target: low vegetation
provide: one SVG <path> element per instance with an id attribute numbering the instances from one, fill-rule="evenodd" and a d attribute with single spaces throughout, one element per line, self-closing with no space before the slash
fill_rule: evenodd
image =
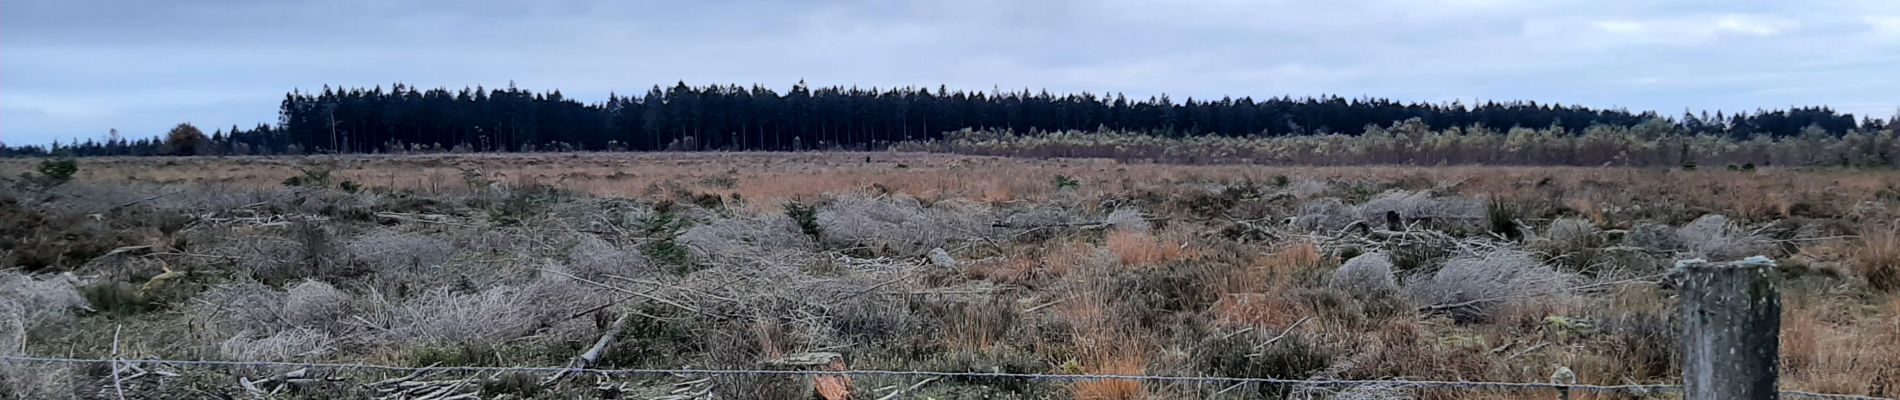
<path id="1" fill-rule="evenodd" d="M 1748 171 L 1592 168 L 1182 166 L 1091 160 L 1041 161 L 923 154 L 802 153 L 741 155 L 584 155 L 85 159 L 64 185 L 0 190 L 0 355 L 147 358 L 371 363 L 410 366 L 593 366 L 607 368 L 763 368 L 792 356 L 838 352 L 837 364 L 854 369 L 1543 382 L 1561 365 L 1591 385 L 1677 382 L 1677 317 L 1668 269 L 1677 258 L 1773 257 L 1785 269 L 1782 385 L 1796 389 L 1882 396 L 1900 394 L 1900 358 L 1900 239 L 1900 176 L 1885 172 L 1759 167 Z M 814 397 L 806 381 L 769 377 L 673 378 L 441 373 L 413 381 L 470 383 L 428 388 L 489 398 L 653 398 L 680 394 L 716 398 Z M 1076 383 L 995 379 L 945 379 L 921 384 L 912 395 L 933 398 L 1205 398 L 1217 393 L 1304 398 L 1514 398 L 1523 393 L 1419 390 L 1401 387 L 1220 386 L 1116 380 Z M 121 383 L 129 398 L 231 397 L 326 398 L 386 396 L 375 383 L 399 375 L 311 370 L 312 380 L 243 386 L 295 368 L 139 366 L 150 373 Z M 0 398 L 113 398 L 110 368 L 17 362 L 0 364 Z M 853 376 L 850 398 L 876 398 L 919 381 Z M 38 168 L 9 159 L 0 172 Z"/>
<path id="2" fill-rule="evenodd" d="M 1900 132 L 1890 128 L 1834 133 L 1812 126 L 1795 135 L 1738 135 L 1734 133 L 1696 133 L 1662 120 L 1626 126 L 1595 125 L 1579 130 L 1556 126 L 1540 129 L 1520 127 L 1501 128 L 1478 125 L 1435 129 L 1420 120 L 1414 119 L 1342 133 L 1317 135 L 1167 136 L 1139 131 L 1064 131 L 1025 133 L 990 130 L 967 130 L 951 133 L 938 140 L 900 143 L 892 147 L 897 150 L 1028 157 L 1091 157 L 1196 164 L 1245 163 L 1315 165 L 1522 165 L 1649 166 L 1746 171 L 1766 166 L 1893 166 L 1900 161 Z"/>

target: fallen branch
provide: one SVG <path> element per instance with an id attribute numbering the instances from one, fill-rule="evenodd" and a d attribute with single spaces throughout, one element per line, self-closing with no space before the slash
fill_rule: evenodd
<path id="1" fill-rule="evenodd" d="M 1069 299 L 1065 297 L 1048 302 L 1028 308 L 1023 311 L 1024 314 L 1031 313 L 1052 306 L 1057 305 Z"/>
<path id="2" fill-rule="evenodd" d="M 1248 357 L 1256 357 L 1262 355 L 1259 351 L 1261 349 L 1287 337 L 1292 331 L 1310 319 L 1310 317 L 1303 317 L 1291 325 L 1278 335 L 1266 341 L 1254 346 L 1253 350 L 1257 352 L 1248 355 Z"/>
<path id="3" fill-rule="evenodd" d="M 549 269 L 543 268 L 539 270 L 541 271 L 567 277 L 581 282 L 624 293 L 648 299 L 677 308 L 710 317 L 717 317 L 717 316 L 694 307 L 689 306 L 672 300 L 663 298 L 646 293 L 638 292 L 590 280 L 566 273 Z"/>
<path id="4" fill-rule="evenodd" d="M 579 356 L 578 361 L 582 367 L 592 366 L 599 362 L 605 351 L 621 333 L 629 323 L 634 314 L 630 313 L 625 313 L 618 317 L 609 327 L 592 347 L 586 352 Z"/>
<path id="5" fill-rule="evenodd" d="M 183 190 L 171 192 L 153 196 L 117 205 L 106 210 L 102 213 L 109 213 L 128 207 L 150 201 L 184 192 Z"/>
<path id="6" fill-rule="evenodd" d="M 889 400 L 898 398 L 901 395 L 918 389 L 939 379 L 936 377 L 931 377 L 918 382 L 910 386 L 893 392 L 879 398 L 876 400 Z"/>

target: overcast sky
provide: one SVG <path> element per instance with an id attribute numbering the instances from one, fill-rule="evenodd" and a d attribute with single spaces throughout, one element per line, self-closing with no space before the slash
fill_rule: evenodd
<path id="1" fill-rule="evenodd" d="M 1430 102 L 1516 99 L 1679 113 L 1686 109 L 1740 110 L 1822 104 L 1861 115 L 1892 116 L 1900 97 L 1900 1 L 1682 1 L 1663 6 L 1647 0 L 1115 1 L 970 0 L 725 2 L 544 1 L 470 2 L 358 0 L 286 1 L 137 1 L 7 0 L 0 3 L 0 142 L 22 144 L 105 136 L 113 127 L 130 137 L 154 136 L 180 121 L 211 129 L 276 121 L 277 104 L 290 89 L 408 83 L 424 87 L 505 86 L 511 81 L 526 90 L 555 90 L 589 101 L 603 100 L 609 92 L 640 93 L 653 84 L 761 83 L 781 91 L 802 78 L 814 85 L 935 86 L 980 90 L 1028 88 L 1182 98 L 1335 94 Z"/>

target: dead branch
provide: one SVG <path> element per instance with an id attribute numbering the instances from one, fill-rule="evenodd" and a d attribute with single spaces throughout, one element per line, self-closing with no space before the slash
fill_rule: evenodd
<path id="1" fill-rule="evenodd" d="M 539 270 L 541 271 L 567 277 L 581 282 L 624 293 L 648 299 L 683 310 L 692 312 L 710 317 L 717 317 L 717 316 L 694 307 L 689 306 L 672 300 L 663 298 L 646 293 L 638 292 L 590 280 L 566 273 L 549 269 L 543 268 Z"/>

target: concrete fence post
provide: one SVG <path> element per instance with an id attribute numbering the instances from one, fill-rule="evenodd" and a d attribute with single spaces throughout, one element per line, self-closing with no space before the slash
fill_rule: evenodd
<path id="1" fill-rule="evenodd" d="M 1680 294 L 1684 332 L 1682 362 L 1684 385 L 1684 399 L 1777 399 L 1777 365 L 1781 308 L 1778 291 L 1778 275 L 1775 263 L 1763 257 L 1751 257 L 1743 261 L 1730 263 L 1711 263 L 1700 260 L 1688 260 L 1677 263 L 1683 273 Z"/>

